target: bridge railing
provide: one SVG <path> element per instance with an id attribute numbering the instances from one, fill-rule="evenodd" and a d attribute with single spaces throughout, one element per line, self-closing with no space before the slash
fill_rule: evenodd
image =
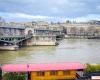
<path id="1" fill-rule="evenodd" d="M 0 36 L 0 41 L 8 43 L 15 44 L 27 39 L 32 38 L 33 35 L 31 34 L 32 35 L 27 34 L 29 35 L 21 35 L 9 36 Z"/>

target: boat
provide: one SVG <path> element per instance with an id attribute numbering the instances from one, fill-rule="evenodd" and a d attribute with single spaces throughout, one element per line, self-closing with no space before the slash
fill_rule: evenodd
<path id="1" fill-rule="evenodd" d="M 67 79 L 70 80 L 75 80 L 77 79 L 77 75 L 75 74 L 78 74 L 78 71 L 82 77 L 82 74 L 85 68 L 85 65 L 77 62 L 72 63 L 74 62 L 64 62 L 62 63 L 55 63 L 41 64 L 11 64 L 3 65 L 2 67 L 2 71 L 9 74 L 10 73 L 15 73 L 13 72 L 18 73 L 25 73 L 26 76 L 27 74 L 26 79 L 27 80 L 60 80 L 58 79 L 63 80 Z"/>
<path id="2" fill-rule="evenodd" d="M 19 48 L 19 46 L 15 45 L 2 45 L 4 46 L 0 46 L 0 50 L 7 50 L 11 51 L 14 50 L 18 50 Z"/>

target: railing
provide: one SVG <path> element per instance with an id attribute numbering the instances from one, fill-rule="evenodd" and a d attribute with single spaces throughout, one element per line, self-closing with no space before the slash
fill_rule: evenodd
<path id="1" fill-rule="evenodd" d="M 76 75 L 77 79 L 81 80 L 81 78 L 77 72 Z"/>
<path id="2" fill-rule="evenodd" d="M 32 38 L 33 35 L 16 35 L 18 36 L 14 35 L 16 36 L 0 36 L 0 41 L 8 43 L 15 44 L 20 42 L 24 40 L 26 40 L 30 38 Z"/>
<path id="3" fill-rule="evenodd" d="M 91 79 L 87 76 L 85 76 L 81 77 L 77 72 L 76 75 L 77 79 L 75 80 L 89 80 Z"/>

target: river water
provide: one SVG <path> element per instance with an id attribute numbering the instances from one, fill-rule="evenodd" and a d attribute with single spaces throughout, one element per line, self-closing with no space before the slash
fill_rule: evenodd
<path id="1" fill-rule="evenodd" d="M 93 40 L 83 39 L 64 39 L 60 41 L 59 40 L 59 45 L 57 46 L 36 46 L 28 47 L 24 47 L 17 51 L 0 51 L 0 64 L 18 63 L 48 63 L 63 62 L 74 62 L 89 63 L 100 63 L 100 40 L 95 40 L 91 39 Z"/>

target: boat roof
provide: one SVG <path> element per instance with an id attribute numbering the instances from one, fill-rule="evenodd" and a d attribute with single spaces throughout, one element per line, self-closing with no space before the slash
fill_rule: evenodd
<path id="1" fill-rule="evenodd" d="M 80 63 L 50 63 L 48 64 L 10 64 L 2 66 L 2 70 L 8 72 L 18 72 L 31 71 L 45 71 L 58 70 L 74 70 L 85 69 L 85 65 Z"/>
<path id="2" fill-rule="evenodd" d="M 10 64 L 2 66 L 2 70 L 8 72 L 24 72 L 28 71 L 27 64 Z"/>

